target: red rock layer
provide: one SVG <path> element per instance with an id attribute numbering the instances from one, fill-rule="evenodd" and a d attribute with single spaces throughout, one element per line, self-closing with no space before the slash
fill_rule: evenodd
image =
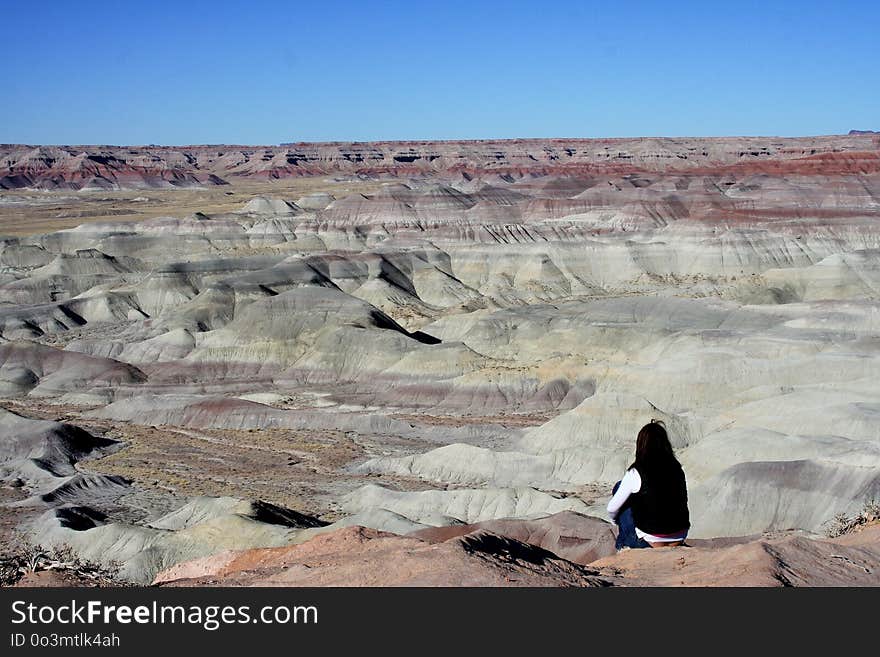
<path id="1" fill-rule="evenodd" d="M 298 546 L 226 552 L 171 567 L 157 575 L 154 584 L 180 586 L 679 586 L 880 586 L 880 525 L 875 524 L 858 532 L 835 539 L 822 539 L 791 533 L 778 536 L 693 542 L 700 547 L 680 547 L 616 552 L 604 545 L 608 524 L 573 514 L 559 514 L 539 521 L 495 520 L 491 529 L 474 525 L 424 530 L 405 537 L 361 527 L 350 527 L 320 535 Z M 591 554 L 578 548 L 579 543 L 611 554 L 583 565 L 570 559 Z M 554 535 L 554 530 L 577 525 L 577 536 Z M 567 559 L 546 549 L 549 543 L 567 552 Z"/>
<path id="2" fill-rule="evenodd" d="M 813 175 L 871 174 L 880 171 L 880 135 L 857 134 L 853 135 L 792 138 L 771 137 L 500 140 L 495 141 L 298 143 L 275 146 L 56 146 L 0 145 L 0 188 L 82 189 L 87 188 L 178 186 L 221 184 L 234 177 L 273 179 L 292 176 L 342 173 L 365 176 L 406 176 L 442 173 L 471 179 L 489 173 L 509 176 L 624 174 L 653 171 L 716 174 L 731 172 Z"/>

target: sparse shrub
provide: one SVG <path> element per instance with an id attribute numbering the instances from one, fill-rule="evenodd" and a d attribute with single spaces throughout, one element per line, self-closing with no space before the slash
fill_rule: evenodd
<path id="1" fill-rule="evenodd" d="M 851 533 L 860 527 L 873 522 L 880 520 L 880 502 L 872 499 L 866 502 L 862 510 L 854 516 L 848 516 L 844 513 L 840 513 L 836 515 L 827 523 L 828 527 L 826 535 L 833 538 Z"/>
<path id="2" fill-rule="evenodd" d="M 85 583 L 91 582 L 97 585 L 119 585 L 118 575 L 120 564 L 114 562 L 107 566 L 96 564 L 80 558 L 69 545 L 64 545 L 49 547 L 32 543 L 24 537 L 20 536 L 12 545 L 7 545 L 0 555 L 0 586 L 9 586 L 14 584 L 27 574 L 45 571 L 57 571 L 69 573 Z"/>

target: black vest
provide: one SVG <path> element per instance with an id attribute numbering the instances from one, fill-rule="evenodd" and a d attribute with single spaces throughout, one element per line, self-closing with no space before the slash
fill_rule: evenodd
<path id="1" fill-rule="evenodd" d="M 651 470 L 643 472 L 639 470 L 641 485 L 639 492 L 630 496 L 634 523 L 637 528 L 644 532 L 657 535 L 666 534 L 673 534 L 690 528 L 685 475 L 680 465 L 676 462 L 661 471 Z"/>

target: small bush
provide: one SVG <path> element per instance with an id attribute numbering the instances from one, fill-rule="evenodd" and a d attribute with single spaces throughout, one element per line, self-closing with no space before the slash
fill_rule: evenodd
<path id="1" fill-rule="evenodd" d="M 837 514 L 829 523 L 829 527 L 825 534 L 832 538 L 851 533 L 866 524 L 880 520 L 880 502 L 873 500 L 866 502 L 862 510 L 857 514 L 853 516 L 848 516 L 844 513 Z"/>
<path id="2" fill-rule="evenodd" d="M 109 566 L 104 566 L 84 560 L 77 556 L 71 547 L 66 545 L 51 547 L 37 545 L 21 537 L 0 554 L 0 586 L 9 586 L 14 584 L 27 574 L 45 571 L 57 571 L 69 573 L 85 583 L 93 583 L 97 585 L 119 585 L 118 576 L 119 564 L 114 563 Z"/>

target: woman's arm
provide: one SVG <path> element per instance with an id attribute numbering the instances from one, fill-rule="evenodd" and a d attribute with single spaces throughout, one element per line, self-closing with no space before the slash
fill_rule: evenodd
<path id="1" fill-rule="evenodd" d="M 630 469 L 624 475 L 616 492 L 609 501 L 607 506 L 607 510 L 612 521 L 615 521 L 619 512 L 631 494 L 638 492 L 641 485 L 641 479 L 636 470 Z"/>

